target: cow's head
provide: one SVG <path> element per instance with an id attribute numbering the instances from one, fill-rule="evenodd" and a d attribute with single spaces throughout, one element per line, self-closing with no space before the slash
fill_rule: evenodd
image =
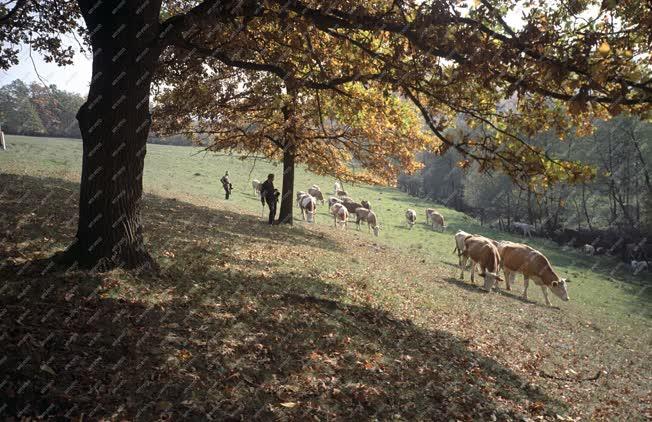
<path id="1" fill-rule="evenodd" d="M 479 275 L 484 277 L 484 289 L 490 291 L 493 287 L 497 286 L 499 281 L 503 281 L 503 279 L 496 273 L 492 273 L 487 271 L 484 273 Z"/>
<path id="2" fill-rule="evenodd" d="M 571 281 L 563 278 L 557 281 L 553 281 L 549 287 L 552 292 L 563 301 L 569 301 L 569 297 L 567 287 L 567 283 Z"/>
<path id="3" fill-rule="evenodd" d="M 373 229 L 374 236 L 379 236 L 380 227 L 378 226 L 374 226 Z"/>

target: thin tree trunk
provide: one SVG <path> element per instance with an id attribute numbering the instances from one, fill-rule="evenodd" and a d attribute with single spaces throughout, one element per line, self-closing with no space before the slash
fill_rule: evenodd
<path id="1" fill-rule="evenodd" d="M 161 0 L 149 0 L 149 2 L 107 2 L 79 1 L 90 34 L 93 51 L 93 77 L 87 100 L 77 114 L 83 141 L 82 174 L 80 188 L 79 217 L 76 240 L 61 257 L 63 262 L 76 263 L 81 267 L 105 270 L 117 267 L 132 268 L 152 268 L 157 267 L 144 245 L 140 214 L 143 186 L 142 181 L 147 138 L 151 121 L 149 107 L 150 85 L 157 67 L 160 51 L 157 44 L 158 24 Z"/>

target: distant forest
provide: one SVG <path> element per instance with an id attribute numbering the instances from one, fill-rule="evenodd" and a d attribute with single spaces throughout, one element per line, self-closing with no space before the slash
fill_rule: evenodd
<path id="1" fill-rule="evenodd" d="M 547 186 L 543 183 L 516 183 L 507 176 L 499 173 L 488 174 L 478 172 L 477 167 L 461 168 L 462 156 L 452 149 L 442 155 L 426 153 L 420 157 L 425 167 L 416 174 L 399 176 L 399 189 L 416 196 L 432 199 L 476 217 L 484 223 L 507 229 L 515 222 L 524 222 L 535 225 L 540 233 L 552 236 L 562 231 L 584 232 L 613 231 L 623 235 L 627 233 L 636 238 L 652 235 L 652 124 L 627 116 L 620 116 L 607 121 L 596 122 L 596 129 L 591 136 L 579 137 L 569 133 L 563 141 L 549 133 L 542 133 L 527 141 L 544 149 L 550 156 L 578 161 L 591 165 L 595 171 L 595 176 L 591 181 L 575 184 L 558 184 Z"/>
<path id="2" fill-rule="evenodd" d="M 0 122 L 3 132 L 7 134 L 34 136 L 61 137 L 81 139 L 81 134 L 76 116 L 77 112 L 86 99 L 79 94 L 58 89 L 55 85 L 45 86 L 38 83 L 27 84 L 18 79 L 10 83 L 0 87 Z M 147 142 L 171 145 L 192 145 L 191 141 L 182 135 L 164 137 L 150 136 Z"/>

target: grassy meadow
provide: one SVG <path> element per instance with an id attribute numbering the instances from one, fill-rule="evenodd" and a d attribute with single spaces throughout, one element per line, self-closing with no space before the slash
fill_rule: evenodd
<path id="1" fill-rule="evenodd" d="M 303 223 L 296 211 L 294 227 L 267 227 L 260 217 L 260 203 L 251 190 L 251 179 L 263 180 L 272 171 L 280 181 L 282 168 L 266 161 L 208 154 L 191 147 L 148 145 L 144 178 L 146 195 L 143 214 L 147 244 L 162 267 L 159 275 L 129 273 L 119 270 L 101 274 L 78 271 L 48 272 L 47 258 L 70 243 L 74 235 L 82 143 L 73 140 L 7 136 L 8 151 L 0 152 L 0 173 L 5 181 L 0 191 L 0 278 L 2 323 L 9 359 L 0 368 L 0 379 L 9 379 L 6 413 L 17 413 L 27 404 L 41 412 L 54 402 L 51 414 L 84 413 L 89 419 L 106 418 L 238 419 L 475 420 L 641 420 L 652 417 L 651 307 L 650 271 L 635 276 L 614 258 L 587 256 L 540 238 L 526 241 L 546 254 L 560 274 L 571 279 L 569 303 L 551 296 L 554 308 L 546 308 L 539 288 L 531 284 L 528 301 L 521 299 L 521 277 L 512 292 L 487 293 L 459 276 L 452 235 L 458 229 L 499 239 L 525 241 L 510 234 L 493 231 L 461 213 L 407 195 L 390 187 L 343 185 L 352 198 L 370 200 L 383 228 L 378 239 L 350 223 L 348 232 L 334 231 L 326 206 L 320 206 L 316 224 Z M 297 170 L 296 190 L 315 184 L 332 193 L 334 179 Z M 448 229 L 442 234 L 425 226 L 424 208 L 435 207 L 446 217 Z M 225 201 L 219 178 L 228 170 L 235 188 L 232 200 Z M 403 221 L 406 208 L 418 210 L 418 225 L 408 231 Z M 71 342 L 71 333 L 81 334 Z"/>

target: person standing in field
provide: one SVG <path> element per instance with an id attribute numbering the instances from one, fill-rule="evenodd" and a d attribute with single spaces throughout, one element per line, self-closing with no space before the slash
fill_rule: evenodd
<path id="1" fill-rule="evenodd" d="M 261 202 L 263 206 L 267 203 L 269 210 L 269 217 L 268 224 L 272 225 L 274 222 L 276 211 L 276 207 L 280 193 L 274 187 L 273 182 L 274 178 L 274 174 L 269 174 L 267 179 L 261 186 Z"/>
<path id="2" fill-rule="evenodd" d="M 220 180 L 221 182 L 225 191 L 225 199 L 228 200 L 232 190 L 232 184 L 231 184 L 228 171 L 227 170 L 225 174 Z"/>

